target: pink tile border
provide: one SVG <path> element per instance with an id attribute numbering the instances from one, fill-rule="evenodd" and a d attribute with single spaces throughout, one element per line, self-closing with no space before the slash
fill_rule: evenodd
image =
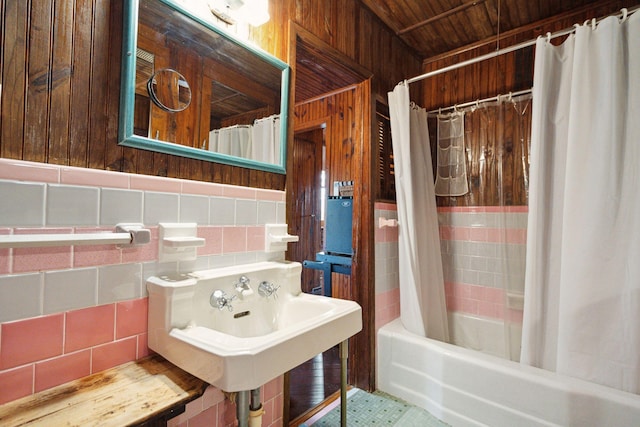
<path id="1" fill-rule="evenodd" d="M 173 178 L 126 173 L 105 170 L 47 164 L 20 160 L 6 159 L 0 159 L 0 179 L 37 182 L 129 189 L 199 195 L 236 197 L 254 200 L 275 201 L 285 201 L 285 191 L 264 189 Z"/>
<path id="2" fill-rule="evenodd" d="M 397 206 L 395 203 L 383 202 L 375 202 L 374 205 L 374 209 L 376 210 L 380 210 L 397 211 Z"/>
<path id="3" fill-rule="evenodd" d="M 2 158 L 0 161 L 0 179 L 24 181 L 32 181 L 50 183 L 59 183 L 60 179 L 60 167 L 55 165 Z"/>
<path id="4" fill-rule="evenodd" d="M 256 200 L 257 188 L 244 187 L 228 185 L 223 185 L 223 195 L 227 197 L 238 198 L 242 198 L 247 199 Z"/>
<path id="5" fill-rule="evenodd" d="M 284 202 L 286 198 L 286 194 L 284 191 L 274 190 L 260 189 L 256 189 L 257 194 L 256 195 L 256 199 L 260 201 L 269 201 Z"/>
<path id="6" fill-rule="evenodd" d="M 60 184 L 79 185 L 128 189 L 130 185 L 129 174 L 103 170 L 73 167 L 62 167 L 60 173 Z"/>
<path id="7" fill-rule="evenodd" d="M 505 319 L 517 323 L 522 323 L 522 310 L 505 309 L 504 302 L 505 295 L 502 289 L 495 288 L 484 286 L 460 283 L 445 282 L 445 291 L 446 303 L 448 311 L 455 311 L 467 313 L 500 320 Z"/>
<path id="8" fill-rule="evenodd" d="M 468 213 L 528 213 L 528 206 L 470 206 L 468 207 L 438 207 L 437 210 L 440 213 L 449 213 L 453 212 Z"/>
<path id="9" fill-rule="evenodd" d="M 224 192 L 223 190 L 224 186 L 222 184 L 201 182 L 202 181 L 181 180 L 181 193 L 185 194 L 189 194 L 211 196 L 222 196 Z"/>
<path id="10" fill-rule="evenodd" d="M 135 174 L 130 174 L 130 189 L 161 192 L 180 193 L 182 188 L 182 184 L 180 180 L 170 178 Z"/>
<path id="11" fill-rule="evenodd" d="M 456 240 L 482 242 L 521 244 L 526 244 L 527 229 L 504 229 L 484 227 L 470 227 L 443 225 L 439 227 L 441 240 Z"/>

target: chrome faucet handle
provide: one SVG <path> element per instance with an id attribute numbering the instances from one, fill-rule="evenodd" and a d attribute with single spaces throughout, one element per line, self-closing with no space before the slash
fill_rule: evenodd
<path id="1" fill-rule="evenodd" d="M 239 280 L 234 285 L 237 292 L 242 293 L 243 291 L 247 291 L 251 289 L 250 286 L 250 280 L 247 276 L 243 275 L 239 277 Z"/>
<path id="2" fill-rule="evenodd" d="M 259 285 L 258 290 L 259 296 L 267 298 L 273 295 L 274 299 L 277 298 L 277 292 L 280 287 L 280 285 L 275 285 L 272 283 L 266 281 L 262 281 Z"/>
<path id="3" fill-rule="evenodd" d="M 236 297 L 236 295 L 228 296 L 224 291 L 220 290 L 216 290 L 211 294 L 210 301 L 211 306 L 220 310 L 224 309 L 226 307 L 229 311 L 233 311 L 233 307 L 232 307 L 231 303 Z"/>

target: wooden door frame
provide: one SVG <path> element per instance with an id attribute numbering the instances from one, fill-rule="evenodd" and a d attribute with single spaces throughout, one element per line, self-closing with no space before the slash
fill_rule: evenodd
<path id="1" fill-rule="evenodd" d="M 349 383 L 366 390 L 375 390 L 375 279 L 374 212 L 374 156 L 371 143 L 375 110 L 371 94 L 371 85 L 372 73 L 294 22 L 289 21 L 289 34 L 288 60 L 292 67 L 292 86 L 290 90 L 290 108 L 292 113 L 295 105 L 296 61 L 296 49 L 298 43 L 304 43 L 323 56 L 353 71 L 360 81 L 356 85 L 355 91 L 362 109 L 362 115 L 359 119 L 362 125 L 356 132 L 356 139 L 359 143 L 354 154 L 355 163 L 363 166 L 354 172 L 354 190 L 353 243 L 354 253 L 351 277 L 352 298 L 362 306 L 363 330 L 349 340 Z M 289 140 L 293 142 L 295 117 L 290 113 Z M 292 157 L 287 156 L 288 169 L 292 166 Z M 287 188 L 291 185 L 287 179 Z"/>

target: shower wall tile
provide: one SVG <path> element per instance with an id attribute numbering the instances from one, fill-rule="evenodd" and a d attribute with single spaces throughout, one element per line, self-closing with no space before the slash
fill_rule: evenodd
<path id="1" fill-rule="evenodd" d="M 509 312 L 522 313 L 506 306 L 506 292 L 522 295 L 524 280 L 527 211 L 525 207 L 490 207 L 486 208 L 439 208 L 438 213 L 441 241 L 441 249 L 446 290 L 448 311 L 459 311 L 471 314 L 493 318 L 502 318 L 507 315 L 516 319 L 521 316 Z"/>

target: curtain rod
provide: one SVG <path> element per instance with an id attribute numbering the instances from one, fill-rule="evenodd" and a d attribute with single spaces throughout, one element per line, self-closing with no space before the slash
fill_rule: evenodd
<path id="1" fill-rule="evenodd" d="M 533 89 L 526 89 L 519 91 L 514 92 L 510 92 L 507 94 L 499 94 L 499 95 L 478 100 L 453 105 L 448 107 L 438 108 L 427 112 L 427 114 L 439 114 L 444 111 L 454 109 L 464 108 L 482 103 L 493 101 L 497 102 L 505 98 L 509 99 L 524 95 L 531 94 Z"/>
<path id="2" fill-rule="evenodd" d="M 537 38 L 532 40 L 531 40 L 514 45 L 483 55 L 423 74 L 406 80 L 407 85 L 424 79 L 450 71 L 469 65 L 519 50 L 536 44 Z M 623 8 L 620 12 L 595 20 L 596 23 L 610 16 L 616 16 L 618 17 L 631 14 L 640 8 L 640 6 L 635 6 L 631 8 Z M 575 31 L 575 24 L 574 26 L 552 33 L 547 33 L 547 38 L 551 39 L 567 35 Z"/>

